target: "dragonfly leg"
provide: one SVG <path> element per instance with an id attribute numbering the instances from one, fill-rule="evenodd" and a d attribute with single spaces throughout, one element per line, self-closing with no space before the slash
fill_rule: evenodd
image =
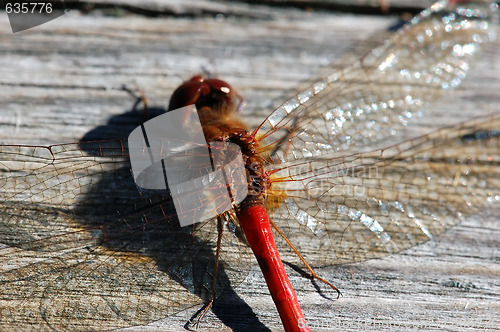
<path id="1" fill-rule="evenodd" d="M 196 330 L 199 328 L 199 324 L 202 319 L 211 307 L 213 302 L 212 298 L 208 303 L 204 305 L 195 313 L 193 315 L 189 320 L 184 326 L 184 328 L 191 331 L 192 329 Z"/>
<path id="2" fill-rule="evenodd" d="M 142 108 L 143 116 L 145 119 L 149 119 L 148 110 L 148 99 L 146 95 L 141 89 L 136 86 L 135 88 L 130 88 L 124 85 L 121 88 L 134 98 L 136 98 L 136 103 L 135 101 L 133 108 L 131 109 L 136 110 L 139 104 L 142 103 Z"/>
<path id="3" fill-rule="evenodd" d="M 220 252 L 221 245 L 223 232 L 223 221 L 221 216 L 217 216 L 217 228 L 218 234 L 214 266 L 214 272 L 213 276 L 212 283 L 211 295 L 209 301 L 196 313 L 193 316 L 186 325 L 190 326 L 195 320 L 194 327 L 197 328 L 200 322 L 206 314 L 211 308 L 215 298 L 215 294 L 216 284 L 218 272 Z"/>
<path id="4" fill-rule="evenodd" d="M 285 241 L 299 258 L 308 270 L 313 278 L 314 278 L 322 282 L 330 287 L 337 292 L 337 300 L 342 294 L 339 289 L 318 275 L 313 269 L 307 262 L 306 260 L 299 252 L 291 242 L 281 230 L 276 225 L 273 221 L 269 220 L 269 221 L 271 225 Z"/>

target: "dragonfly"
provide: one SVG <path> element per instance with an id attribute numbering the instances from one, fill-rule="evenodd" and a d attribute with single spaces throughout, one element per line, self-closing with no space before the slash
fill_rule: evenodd
<path id="1" fill-rule="evenodd" d="M 207 141 L 240 139 L 250 161 L 248 169 L 250 182 L 262 191 L 251 205 L 239 206 L 209 222 L 187 227 L 179 227 L 169 191 L 138 190 L 132 178 L 126 140 L 91 141 L 47 146 L 0 145 L 1 192 L 0 249 L 1 268 L 0 277 L 0 327 L 11 330 L 19 326 L 61 330 L 74 329 L 109 329 L 144 324 L 161 319 L 193 305 L 208 304 L 226 289 L 239 285 L 248 273 L 253 252 L 248 245 L 253 240 L 242 228 L 243 219 L 267 218 L 267 232 L 274 235 L 281 260 L 299 258 L 315 277 L 314 268 L 381 257 L 422 243 L 500 198 L 499 132 L 500 114 L 495 113 L 383 148 L 364 149 L 405 128 L 426 105 L 460 84 L 470 69 L 471 61 L 494 36 L 495 4 L 488 2 L 466 3 L 441 1 L 427 9 L 385 43 L 352 65 L 317 82 L 276 109 L 254 130 L 249 130 L 231 113 L 223 113 L 227 122 L 213 126 L 201 116 Z M 203 101 L 200 108 L 209 105 L 209 111 L 230 111 L 238 107 L 237 96 L 229 84 L 219 80 L 196 77 L 181 86 L 171 99 L 171 109 L 217 94 L 216 103 Z M 287 306 L 276 304 L 286 330 L 308 330 L 294 298 L 290 315 Z M 290 284 L 285 291 L 295 297 Z"/>

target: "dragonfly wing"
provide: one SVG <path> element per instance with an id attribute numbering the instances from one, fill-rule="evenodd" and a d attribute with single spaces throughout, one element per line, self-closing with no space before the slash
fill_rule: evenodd
<path id="1" fill-rule="evenodd" d="M 445 129 L 380 150 L 335 158 L 289 163 L 276 173 L 278 181 L 272 186 L 276 193 L 283 192 L 281 204 L 275 206 L 271 216 L 308 262 L 315 266 L 329 265 L 363 260 L 397 252 L 428 240 L 458 222 L 463 217 L 478 211 L 490 202 L 500 201 L 500 162 L 498 150 L 500 145 L 500 114 Z"/>
<path id="2" fill-rule="evenodd" d="M 126 149 L 123 144 L 115 142 L 92 142 L 45 147 L 0 146 L 1 188 L 0 196 L 2 201 L 0 228 L 0 259 L 3 263 L 0 272 L 0 301 L 9 318 L 1 321 L 4 327 L 37 326 L 41 328 L 66 329 L 105 329 L 149 323 L 210 299 L 215 268 L 215 253 L 219 232 L 215 220 L 180 228 L 169 192 L 139 190 L 133 181 Z M 225 227 L 221 237 L 221 248 L 215 290 L 217 295 L 229 286 L 235 287 L 247 276 L 251 254 L 232 229 Z M 224 225 L 231 226 L 233 221 L 229 214 Z"/>
<path id="3" fill-rule="evenodd" d="M 419 116 L 423 105 L 439 97 L 444 91 L 458 86 L 466 75 L 473 58 L 495 35 L 494 21 L 497 15 L 497 6 L 490 2 L 455 4 L 441 1 L 421 13 L 380 47 L 373 50 L 359 61 L 313 85 L 285 103 L 268 116 L 256 131 L 256 137 L 262 140 L 260 151 L 276 163 L 302 159 L 337 151 L 351 151 L 354 147 L 381 140 L 396 133 L 397 129 L 405 126 L 414 118 Z"/>

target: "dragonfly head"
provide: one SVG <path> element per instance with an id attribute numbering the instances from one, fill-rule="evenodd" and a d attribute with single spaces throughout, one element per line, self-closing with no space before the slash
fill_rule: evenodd
<path id="1" fill-rule="evenodd" d="M 198 111 L 208 108 L 212 110 L 222 111 L 223 115 L 231 115 L 235 113 L 242 103 L 242 99 L 232 86 L 222 80 L 214 78 L 208 78 L 198 75 L 182 83 L 174 92 L 170 100 L 169 111 L 190 105 L 196 105 Z"/>

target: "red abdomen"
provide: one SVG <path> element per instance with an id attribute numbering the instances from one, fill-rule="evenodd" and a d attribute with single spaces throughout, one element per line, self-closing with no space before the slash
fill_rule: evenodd
<path id="1" fill-rule="evenodd" d="M 278 310 L 284 327 L 287 332 L 292 331 L 310 331 L 301 310 L 295 293 L 287 276 L 275 244 L 271 228 L 265 207 L 259 204 L 254 205 L 245 206 L 239 210 L 238 215 L 239 222 L 259 264 L 264 276 L 270 292 Z"/>

